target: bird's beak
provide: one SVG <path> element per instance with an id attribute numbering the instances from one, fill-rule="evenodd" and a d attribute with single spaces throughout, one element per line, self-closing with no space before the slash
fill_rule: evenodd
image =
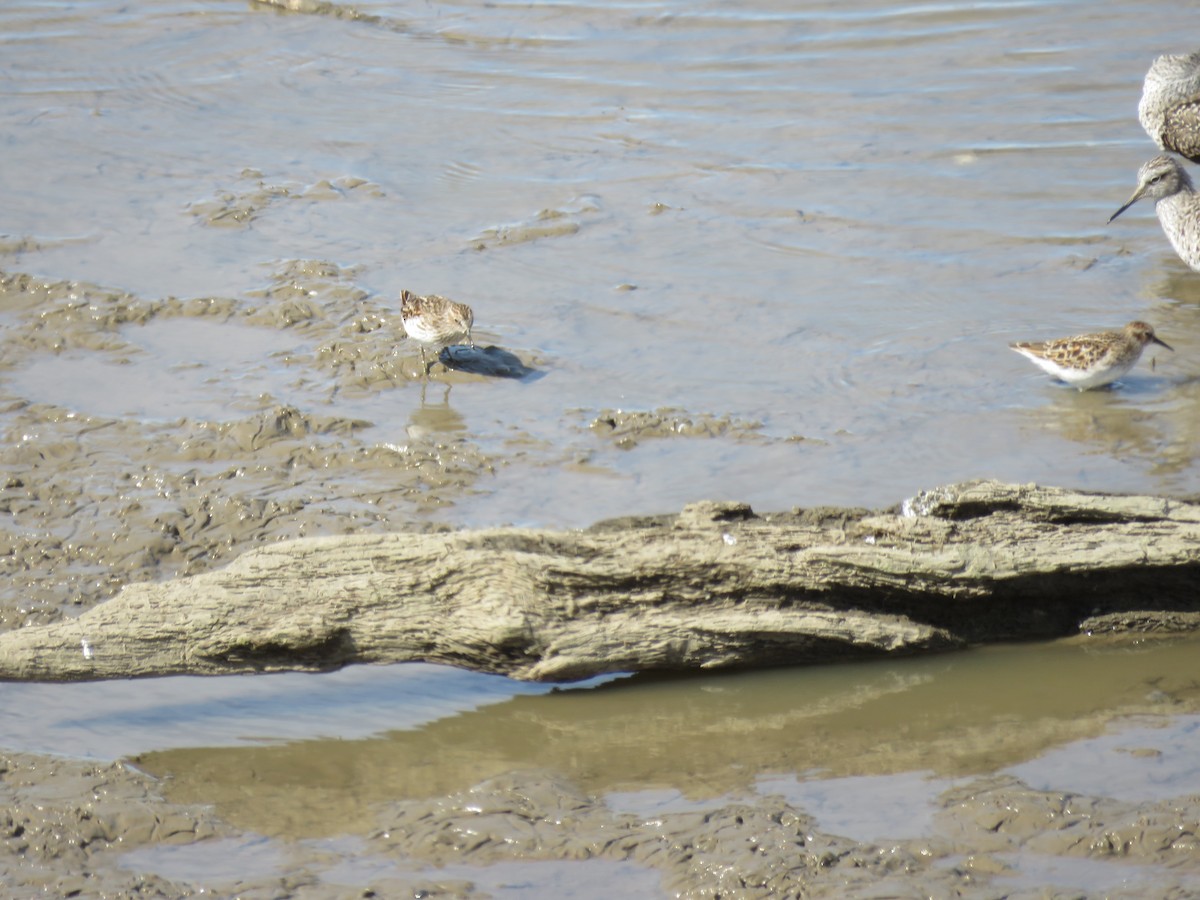
<path id="1" fill-rule="evenodd" d="M 1143 196 L 1144 187 L 1139 187 L 1127 202 L 1122 206 L 1109 218 L 1108 223 L 1113 221 Z"/>
<path id="2" fill-rule="evenodd" d="M 1173 347 L 1172 347 L 1164 341 L 1156 336 L 1151 338 L 1151 341 L 1173 352 Z"/>

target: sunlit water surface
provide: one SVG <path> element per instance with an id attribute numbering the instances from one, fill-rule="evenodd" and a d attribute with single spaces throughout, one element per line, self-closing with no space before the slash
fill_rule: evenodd
<path id="1" fill-rule="evenodd" d="M 249 296 L 284 259 L 321 259 L 356 268 L 361 287 L 393 303 L 402 287 L 469 300 L 482 338 L 545 361 L 540 379 L 456 385 L 448 403 L 480 446 L 498 451 L 515 429 L 586 465 L 544 472 L 538 459 L 505 467 L 470 501 L 438 514 L 459 524 L 583 524 L 613 514 L 669 510 L 701 497 L 743 499 L 762 509 L 828 503 L 887 505 L 940 482 L 983 476 L 1111 490 L 1174 492 L 1200 489 L 1194 457 L 1200 411 L 1200 282 L 1172 254 L 1146 205 L 1108 226 L 1105 219 L 1130 194 L 1137 165 L 1155 151 L 1134 117 L 1142 75 L 1154 54 L 1178 47 L 1171 4 L 998 2 L 971 4 L 720 2 L 362 4 L 359 19 L 284 13 L 264 4 L 214 0 L 137 5 L 97 0 L 74 4 L 11 2 L 0 11 L 3 230 L 28 240 L 2 260 L 9 269 L 80 279 L 150 297 Z M 271 360 L 281 336 L 158 329 L 122 373 L 73 353 L 13 376 L 18 395 L 99 414 L 204 416 L 236 411 L 263 392 L 317 414 L 329 395 L 290 387 Z M 1177 352 L 1156 351 L 1116 390 L 1080 394 L 1055 384 L 1007 348 L 1007 342 L 1118 326 L 1136 317 L 1151 320 Z M 580 427 L 597 409 L 668 407 L 761 423 L 761 441 L 663 439 L 621 451 Z M 337 404 L 337 412 L 377 423 L 379 440 L 423 402 L 416 385 Z M 241 228 L 206 225 L 205 210 L 265 184 L 281 191 Z M 167 405 L 161 379 L 165 368 L 180 389 Z"/>
<path id="2" fill-rule="evenodd" d="M 1146 205 L 1105 226 L 1132 189 L 1136 167 L 1155 152 L 1133 115 L 1144 69 L 1158 52 L 1192 50 L 1173 3 L 1005 2 L 954 4 L 718 2 L 354 4 L 365 19 L 290 14 L 242 0 L 22 2 L 0 6 L 0 115 L 6 270 L 92 282 L 148 297 L 253 297 L 285 259 L 321 259 L 352 267 L 370 294 L 395 299 L 402 286 L 470 301 L 482 338 L 546 361 L 539 379 L 456 384 L 447 400 L 459 426 L 491 453 L 516 429 L 588 464 L 548 471 L 536 460 L 501 469 L 474 497 L 436 514 L 456 524 L 582 525 L 612 514 L 670 511 L 698 498 L 739 499 L 766 510 L 822 503 L 888 505 L 931 485 L 980 476 L 1121 491 L 1199 491 L 1200 279 L 1176 260 Z M 780 792 L 830 829 L 865 839 L 926 826 L 926 801 L 957 778 L 1008 767 L 1032 785 L 1151 798 L 1200 790 L 1188 747 L 1198 725 L 1187 714 L 1113 731 L 1034 726 L 1154 708 L 1161 653 L 1089 663 L 1079 649 L 1037 667 L 1038 651 L 997 650 L 924 662 L 597 686 L 565 692 L 422 667 L 354 669 L 332 675 L 3 687 L 0 718 L 7 748 L 108 758 L 152 751 L 155 764 L 216 797 L 241 794 L 246 771 L 276 771 L 277 782 L 254 784 L 263 831 L 298 784 L 324 802 L 321 828 L 357 832 L 381 786 L 396 797 L 418 789 L 403 761 L 439 757 L 443 765 L 419 789 L 449 791 L 520 764 L 563 768 L 621 809 L 712 803 L 732 791 Z M 235 416 L 265 391 L 308 412 L 330 414 L 328 393 L 299 386 L 273 361 L 294 336 L 230 325 L 156 322 L 125 335 L 142 350 L 119 366 L 73 349 L 5 376 L 6 395 L 111 417 Z M 1151 321 L 1176 353 L 1154 352 L 1117 389 L 1080 394 L 1053 383 L 1005 347 L 1008 342 L 1118 326 L 1136 317 Z M 621 451 L 580 428 L 597 409 L 667 407 L 761 422 L 758 441 L 662 439 Z M 335 412 L 386 426 L 419 413 L 424 397 L 415 384 L 337 404 Z M 244 228 L 205 225 L 206 209 L 265 185 L 287 188 Z M 284 864 L 262 846 L 216 848 L 231 867 Z M 212 871 L 213 859 L 182 850 L 162 872 Z M 640 892 L 639 873 L 607 872 L 600 882 Z M 1044 875 L 1103 891 L 1082 869 Z M 595 736 L 637 736 L 637 755 Z M 546 892 L 576 877 L 545 869 Z M 1122 752 L 1128 743 L 1155 745 L 1157 756 Z M 891 755 L 872 752 L 887 733 Z"/>

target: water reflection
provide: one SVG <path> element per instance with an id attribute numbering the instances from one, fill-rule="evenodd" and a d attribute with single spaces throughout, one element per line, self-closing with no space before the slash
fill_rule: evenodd
<path id="1" fill-rule="evenodd" d="M 929 770 L 940 777 L 995 771 L 1071 741 L 1100 734 L 1114 717 L 1136 713 L 1177 713 L 1200 707 L 1193 662 L 1200 640 L 1103 650 L 1074 645 L 994 648 L 931 660 L 863 664 L 679 679 L 638 678 L 585 690 L 519 697 L 378 737 L 359 741 L 315 740 L 276 746 L 175 750 L 143 754 L 136 762 L 153 773 L 171 776 L 168 789 L 173 800 L 217 803 L 221 814 L 255 831 L 308 835 L 370 829 L 377 804 L 384 800 L 428 798 L 463 790 L 486 778 L 520 769 L 540 769 L 560 773 L 589 792 L 676 790 L 689 799 L 752 791 L 763 775 L 833 778 Z"/>
<path id="2" fill-rule="evenodd" d="M 1165 387 L 1165 380 L 1131 373 L 1119 386 L 1081 392 L 1074 389 L 1065 389 L 1054 396 L 1054 402 L 1028 412 L 1037 430 L 1058 434 L 1070 441 L 1092 445 L 1113 456 L 1149 458 L 1157 453 L 1167 438 L 1168 423 L 1155 410 L 1142 408 L 1133 398 L 1152 394 L 1155 387 Z"/>
<path id="3" fill-rule="evenodd" d="M 1193 363 L 1200 348 L 1200 283 L 1193 273 L 1179 280 L 1170 275 L 1153 290 L 1179 290 L 1195 297 L 1196 302 L 1163 302 L 1145 316 L 1175 349 L 1174 354 L 1150 346 L 1136 368 L 1118 382 L 1106 388 L 1081 392 L 1056 383 L 1045 390 L 1050 401 L 1026 412 L 1033 431 L 1052 434 L 1123 463 L 1138 462 L 1167 483 L 1158 489 L 1182 488 L 1194 472 L 1197 449 L 1200 445 L 1200 372 Z"/>
<path id="4" fill-rule="evenodd" d="M 1200 310 L 1200 277 L 1179 260 L 1170 258 L 1170 249 L 1164 240 L 1162 244 L 1163 254 L 1163 263 L 1148 281 L 1144 289 L 1146 295 L 1193 308 L 1186 311 L 1186 315 L 1194 319 Z"/>
<path id="5" fill-rule="evenodd" d="M 376 403 L 364 421 L 392 421 L 381 388 L 404 384 L 405 369 L 378 359 L 374 328 L 400 283 L 426 283 L 475 303 L 483 322 L 556 359 L 554 378 L 538 379 L 525 349 L 511 363 L 453 350 L 460 384 L 488 361 L 492 378 L 520 379 L 520 400 L 498 388 L 456 391 L 454 401 L 480 447 L 504 447 L 514 427 L 537 437 L 540 459 L 523 443 L 518 465 L 547 465 L 551 478 L 509 477 L 503 465 L 470 504 L 405 503 L 404 514 L 485 523 L 583 524 L 605 515 L 669 510 L 703 496 L 732 496 L 764 508 L 820 503 L 886 506 L 922 487 L 983 475 L 1121 489 L 1158 490 L 1153 453 L 1115 462 L 1083 442 L 1019 434 L 1008 411 L 1024 370 L 982 362 L 1010 355 L 1003 343 L 966 340 L 990 328 L 1033 337 L 1148 318 L 1174 343 L 1196 330 L 1168 328 L 1146 309 L 1146 275 L 1171 279 L 1149 293 L 1197 306 L 1197 279 L 1177 264 L 1148 210 L 1117 231 L 1103 225 L 1146 152 L 1133 109 L 1148 60 L 1164 48 L 1146 3 L 1109 5 L 1103 18 L 1083 22 L 1052 4 L 908 5 L 872 0 L 852 6 L 763 3 L 439 4 L 398 11 L 380 0 L 349 4 L 277 2 L 196 17 L 188 3 L 152 4 L 143 15 L 108 16 L 97 29 L 65 5 L 0 4 L 0 33 L 14 81 L 0 95 L 8 123 L 5 251 L 38 277 L 85 279 L 144 297 L 241 297 L 268 315 L 258 319 L 313 345 L 266 366 L 254 359 L 231 375 L 313 415 Z M 771 437 L 807 436 L 831 443 L 802 461 L 776 447 L 662 447 L 654 453 L 595 455 L 593 471 L 564 473 L 560 459 L 577 460 L 570 409 L 673 407 L 760 422 Z M 130 382 L 109 366 L 73 371 L 136 412 L 161 408 L 161 383 Z M 1174 451 L 1172 488 L 1197 489 L 1182 432 Z M 341 269 L 290 266 L 267 295 L 257 289 L 275 260 L 323 260 Z M 230 412 L 219 387 L 197 397 L 213 421 Z M 636 495 L 609 500 L 611 471 L 637 485 Z M 1122 36 L 1122 59 L 1094 51 L 1115 33 Z M 1005 104 L 992 103 L 997 77 L 1009 86 Z M 877 60 L 890 60 L 887 85 L 877 78 Z M 1089 109 L 1087 121 L 1056 111 Z M 1036 48 L 1011 38 L 1038 34 Z M 1162 377 L 1187 371 L 1176 359 Z"/>
<path id="6" fill-rule="evenodd" d="M 410 438 L 419 439 L 441 434 L 454 434 L 466 431 L 467 427 L 462 415 L 450 407 L 449 400 L 452 385 L 422 382 L 420 404 L 410 413 L 407 431 Z M 440 394 L 440 401 L 430 402 L 430 396 Z"/>

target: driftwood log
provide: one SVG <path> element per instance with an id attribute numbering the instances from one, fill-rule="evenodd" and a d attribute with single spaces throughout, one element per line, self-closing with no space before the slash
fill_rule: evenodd
<path id="1" fill-rule="evenodd" d="M 135 584 L 74 620 L 0 634 L 0 679 L 71 679 L 329 669 L 356 662 L 432 661 L 531 680 L 573 680 L 608 672 L 761 666 L 942 650 L 979 642 L 1054 637 L 1089 629 L 1196 628 L 1200 623 L 1200 504 L 1160 497 L 1095 495 L 1050 488 L 977 482 L 925 492 L 894 511 L 824 509 L 760 516 L 741 503 L 698 503 L 675 516 L 622 520 L 571 533 L 507 528 L 434 534 L 399 533 L 287 541 L 248 552 L 223 569 L 164 583 Z"/>

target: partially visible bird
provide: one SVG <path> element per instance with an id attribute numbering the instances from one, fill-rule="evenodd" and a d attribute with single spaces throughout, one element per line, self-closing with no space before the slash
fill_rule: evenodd
<path id="1" fill-rule="evenodd" d="M 1123 376 L 1136 364 L 1147 344 L 1155 343 L 1169 350 L 1174 349 L 1157 337 L 1151 325 L 1141 321 L 1132 321 L 1120 331 L 1092 333 L 1043 342 L 1019 342 L 1010 344 L 1011 349 L 1025 356 L 1045 371 L 1081 391 L 1105 385 Z"/>
<path id="2" fill-rule="evenodd" d="M 465 340 L 474 348 L 471 332 L 473 324 L 473 311 L 469 306 L 438 295 L 418 296 L 404 289 L 401 295 L 401 319 L 408 337 L 419 343 L 424 374 L 428 374 L 432 364 L 426 361 L 425 346 L 433 347 L 439 356 L 442 349 Z"/>
<path id="3" fill-rule="evenodd" d="M 1191 269 L 1200 271 L 1200 199 L 1187 172 L 1176 158 L 1160 154 L 1142 165 L 1138 173 L 1138 185 L 1131 198 L 1108 219 L 1110 223 L 1141 198 L 1149 197 L 1154 200 L 1156 214 L 1165 233 L 1177 254 Z"/>
<path id="4" fill-rule="evenodd" d="M 1174 151 L 1194 162 L 1200 162 L 1200 52 L 1183 55 L 1163 55 L 1154 60 L 1146 76 L 1138 109 L 1138 119 L 1147 133 L 1160 149 Z"/>

